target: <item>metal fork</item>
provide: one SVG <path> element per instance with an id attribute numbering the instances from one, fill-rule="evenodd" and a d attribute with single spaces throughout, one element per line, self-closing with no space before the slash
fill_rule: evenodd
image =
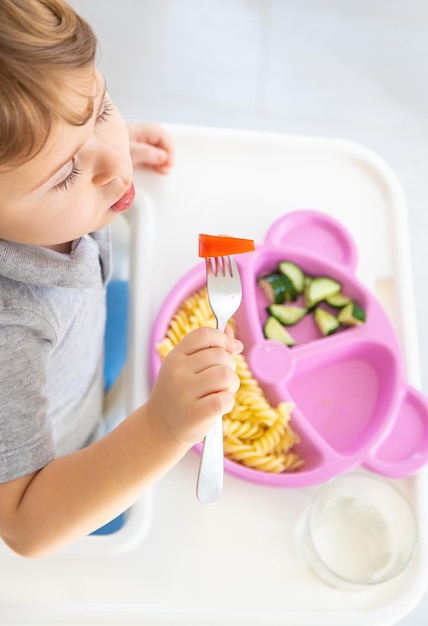
<path id="1" fill-rule="evenodd" d="M 216 319 L 218 329 L 224 331 L 230 319 L 238 309 L 242 298 L 242 288 L 238 269 L 233 256 L 206 258 L 207 289 L 209 302 Z M 220 415 L 206 436 L 204 441 L 197 482 L 197 496 L 200 502 L 206 504 L 216 501 L 220 496 L 223 484 L 224 464 L 222 415 Z"/>

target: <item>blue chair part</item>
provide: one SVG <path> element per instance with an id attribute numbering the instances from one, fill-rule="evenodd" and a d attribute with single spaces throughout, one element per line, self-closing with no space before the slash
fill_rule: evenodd
<path id="1" fill-rule="evenodd" d="M 125 522 L 125 513 L 121 513 L 121 514 L 106 524 L 95 531 L 91 533 L 91 535 L 100 536 L 108 535 L 113 534 L 118 531 L 122 528 Z"/>
<path id="2" fill-rule="evenodd" d="M 126 361 L 127 357 L 128 320 L 129 302 L 129 286 L 128 281 L 120 280 L 111 280 L 107 287 L 107 311 L 105 337 L 104 346 L 105 350 L 104 371 L 104 380 L 106 393 L 110 389 L 120 374 Z"/>
<path id="3" fill-rule="evenodd" d="M 106 392 L 112 387 L 120 374 L 126 362 L 127 356 L 128 317 L 129 303 L 129 286 L 127 281 L 119 280 L 112 280 L 107 287 L 107 310 L 106 325 L 104 345 L 105 352 L 104 369 L 104 383 Z M 114 533 L 121 529 L 125 522 L 125 512 L 118 516 L 103 526 L 90 534 L 93 535 L 109 535 Z"/>

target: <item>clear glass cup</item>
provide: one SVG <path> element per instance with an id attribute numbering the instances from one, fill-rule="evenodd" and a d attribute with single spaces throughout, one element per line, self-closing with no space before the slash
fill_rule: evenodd
<path id="1" fill-rule="evenodd" d="M 380 477 L 362 473 L 355 473 L 336 478 L 322 487 L 315 496 L 307 512 L 301 539 L 302 554 L 310 568 L 325 581 L 336 587 L 349 590 L 362 589 L 389 581 L 403 571 L 411 561 L 415 553 L 418 537 L 416 516 L 410 503 L 397 487 Z"/>

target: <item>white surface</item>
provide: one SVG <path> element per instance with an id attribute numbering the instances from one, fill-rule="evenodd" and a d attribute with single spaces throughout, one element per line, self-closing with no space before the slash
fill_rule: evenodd
<path id="1" fill-rule="evenodd" d="M 192 452 L 154 488 L 152 524 L 145 540 L 125 554 L 109 557 L 76 555 L 59 564 L 56 558 L 33 562 L 11 557 L 1 563 L 5 575 L 0 586 L 0 624 L 125 624 L 247 625 L 301 624 L 367 626 L 392 624 L 411 610 L 425 589 L 428 565 L 428 538 L 423 531 L 416 559 L 402 575 L 384 586 L 359 593 L 349 593 L 328 587 L 311 573 L 301 559 L 296 544 L 303 513 L 315 489 L 278 490 L 252 485 L 226 474 L 223 496 L 214 506 L 202 506 L 196 499 L 195 488 L 199 458 Z M 283 136 L 171 127 L 181 158 L 172 175 L 164 179 L 148 174 L 137 176 L 137 182 L 145 191 L 132 214 L 132 233 L 139 241 L 133 274 L 132 404 L 141 402 L 147 392 L 147 340 L 156 313 L 171 287 L 196 260 L 197 234 L 204 228 L 209 232 L 223 232 L 226 221 L 229 231 L 262 239 L 269 225 L 282 213 L 300 206 L 313 206 L 342 220 L 355 237 L 360 253 L 360 270 L 374 286 L 378 277 L 389 280 L 396 292 L 397 329 L 404 345 L 410 380 L 417 385 L 418 373 L 413 329 L 413 306 L 407 273 L 409 256 L 404 197 L 395 178 L 373 154 L 346 142 Z M 414 504 L 421 529 L 426 529 L 426 473 L 414 478 L 395 482 Z M 364 223 L 371 219 L 380 233 L 366 237 Z M 201 198 L 209 187 L 206 213 L 200 212 Z M 293 171 L 294 175 L 284 182 L 282 170 Z M 338 181 L 334 186 L 324 184 L 330 180 Z"/>

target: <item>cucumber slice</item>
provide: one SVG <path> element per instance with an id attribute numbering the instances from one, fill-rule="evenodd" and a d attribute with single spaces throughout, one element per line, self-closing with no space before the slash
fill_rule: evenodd
<path id="1" fill-rule="evenodd" d="M 273 316 L 269 316 L 263 328 L 264 336 L 268 339 L 277 341 L 289 347 L 293 346 L 295 342 L 293 338 L 284 326 Z"/>
<path id="2" fill-rule="evenodd" d="M 365 323 L 366 319 L 366 315 L 364 310 L 360 306 L 353 302 L 342 308 L 338 315 L 338 319 L 341 324 L 348 326 L 356 326 Z"/>
<path id="3" fill-rule="evenodd" d="M 312 308 L 318 303 L 340 292 L 341 290 L 341 284 L 334 280 L 328 277 L 316 277 L 311 279 L 307 286 L 306 286 L 304 294 L 305 302 L 308 308 Z"/>
<path id="4" fill-rule="evenodd" d="M 331 313 L 322 308 L 318 306 L 314 312 L 314 319 L 317 325 L 323 336 L 331 335 L 333 333 L 337 330 L 340 324 L 337 317 Z"/>
<path id="5" fill-rule="evenodd" d="M 304 317 L 307 312 L 307 309 L 303 307 L 289 305 L 277 304 L 273 304 L 268 307 L 268 312 L 280 322 L 284 325 L 294 325 Z"/>
<path id="6" fill-rule="evenodd" d="M 297 294 L 289 278 L 282 274 L 274 273 L 262 277 L 258 280 L 258 284 L 266 297 L 269 303 L 280 304 L 284 303 L 286 301 L 293 301 L 297 299 Z"/>
<path id="7" fill-rule="evenodd" d="M 286 301 L 291 302 L 293 302 L 297 300 L 298 294 L 292 282 L 287 275 L 283 275 L 283 277 L 286 281 L 288 284 L 286 295 Z"/>
<path id="8" fill-rule="evenodd" d="M 352 299 L 341 292 L 339 292 L 327 298 L 326 298 L 325 302 L 329 305 L 335 308 L 342 308 L 348 304 L 352 302 Z"/>
<path id="9" fill-rule="evenodd" d="M 279 263 L 278 268 L 281 273 L 287 276 L 290 280 L 297 294 L 303 293 L 305 286 L 305 275 L 299 266 L 290 261 L 283 261 Z"/>

